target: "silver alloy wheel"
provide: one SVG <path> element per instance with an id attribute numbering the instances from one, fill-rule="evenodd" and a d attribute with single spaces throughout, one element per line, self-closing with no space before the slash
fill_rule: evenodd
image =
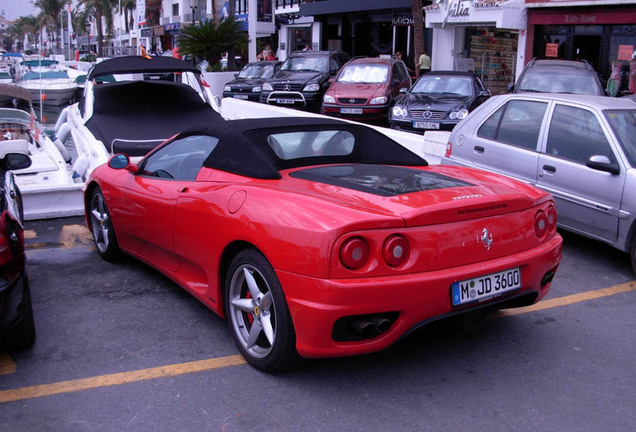
<path id="1" fill-rule="evenodd" d="M 101 253 L 106 253 L 109 246 L 109 230 L 110 228 L 109 217 L 103 195 L 99 194 L 94 194 L 91 206 L 91 225 L 93 236 L 96 246 Z"/>
<path id="2" fill-rule="evenodd" d="M 265 278 L 258 268 L 248 264 L 243 264 L 236 269 L 232 276 L 229 289 L 230 320 L 234 332 L 243 348 L 252 356 L 256 358 L 264 358 L 270 353 L 274 345 L 276 336 L 276 317 L 274 309 L 274 304 L 270 288 Z"/>

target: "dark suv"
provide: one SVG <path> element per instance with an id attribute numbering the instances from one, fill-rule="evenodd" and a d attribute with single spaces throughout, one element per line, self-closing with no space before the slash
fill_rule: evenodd
<path id="1" fill-rule="evenodd" d="M 542 93 L 565 93 L 576 94 L 605 95 L 598 77 L 591 65 L 585 61 L 551 60 L 541 60 L 533 59 L 525 67 L 516 84 L 509 87 L 509 91 L 515 93 L 541 92 Z"/>
<path id="2" fill-rule="evenodd" d="M 335 76 L 339 70 L 349 59 L 348 55 L 344 52 L 322 51 L 299 51 L 291 54 L 285 61 L 277 73 L 263 84 L 260 98 L 261 102 L 280 106 L 300 108 L 318 112 L 321 106 L 323 96 L 329 86 L 329 79 Z"/>

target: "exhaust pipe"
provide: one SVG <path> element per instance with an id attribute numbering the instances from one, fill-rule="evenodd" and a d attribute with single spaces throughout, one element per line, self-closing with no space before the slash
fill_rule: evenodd
<path id="1" fill-rule="evenodd" d="M 359 319 L 351 321 L 351 327 L 353 331 L 359 334 L 364 336 L 365 338 L 369 338 L 373 337 L 377 335 L 376 327 L 373 321 L 366 319 Z"/>

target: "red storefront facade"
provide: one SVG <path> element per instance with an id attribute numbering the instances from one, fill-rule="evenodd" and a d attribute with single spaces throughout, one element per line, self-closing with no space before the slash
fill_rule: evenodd
<path id="1" fill-rule="evenodd" d="M 631 68 L 636 67 L 636 59 L 632 61 L 636 53 L 636 3 L 615 1 L 593 0 L 585 2 L 579 1 L 550 1 L 526 0 L 528 24 L 527 29 L 527 41 L 525 53 L 526 62 L 533 58 L 556 58 L 568 60 L 586 60 L 593 66 L 602 80 L 607 80 L 612 62 L 618 62 L 621 68 L 621 74 L 625 77 L 621 90 L 628 91 L 627 77 Z"/>

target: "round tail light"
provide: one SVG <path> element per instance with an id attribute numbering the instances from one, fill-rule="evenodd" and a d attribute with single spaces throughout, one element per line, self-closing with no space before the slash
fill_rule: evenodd
<path id="1" fill-rule="evenodd" d="M 551 232 L 555 230 L 556 230 L 557 220 L 557 212 L 554 206 L 551 205 L 548 209 L 547 212 L 548 230 Z"/>
<path id="2" fill-rule="evenodd" d="M 535 216 L 534 224 L 534 228 L 536 236 L 541 239 L 545 236 L 548 230 L 548 218 L 544 212 L 540 210 Z"/>
<path id="3" fill-rule="evenodd" d="M 369 246 L 361 237 L 352 237 L 343 243 L 340 249 L 339 255 L 341 263 L 347 268 L 351 270 L 359 269 L 361 267 L 366 263 L 369 255 Z"/>
<path id="4" fill-rule="evenodd" d="M 382 252 L 385 262 L 392 267 L 398 267 L 404 264 L 409 259 L 410 249 L 408 241 L 403 237 L 399 235 L 393 235 L 388 237 L 383 246 Z"/>

